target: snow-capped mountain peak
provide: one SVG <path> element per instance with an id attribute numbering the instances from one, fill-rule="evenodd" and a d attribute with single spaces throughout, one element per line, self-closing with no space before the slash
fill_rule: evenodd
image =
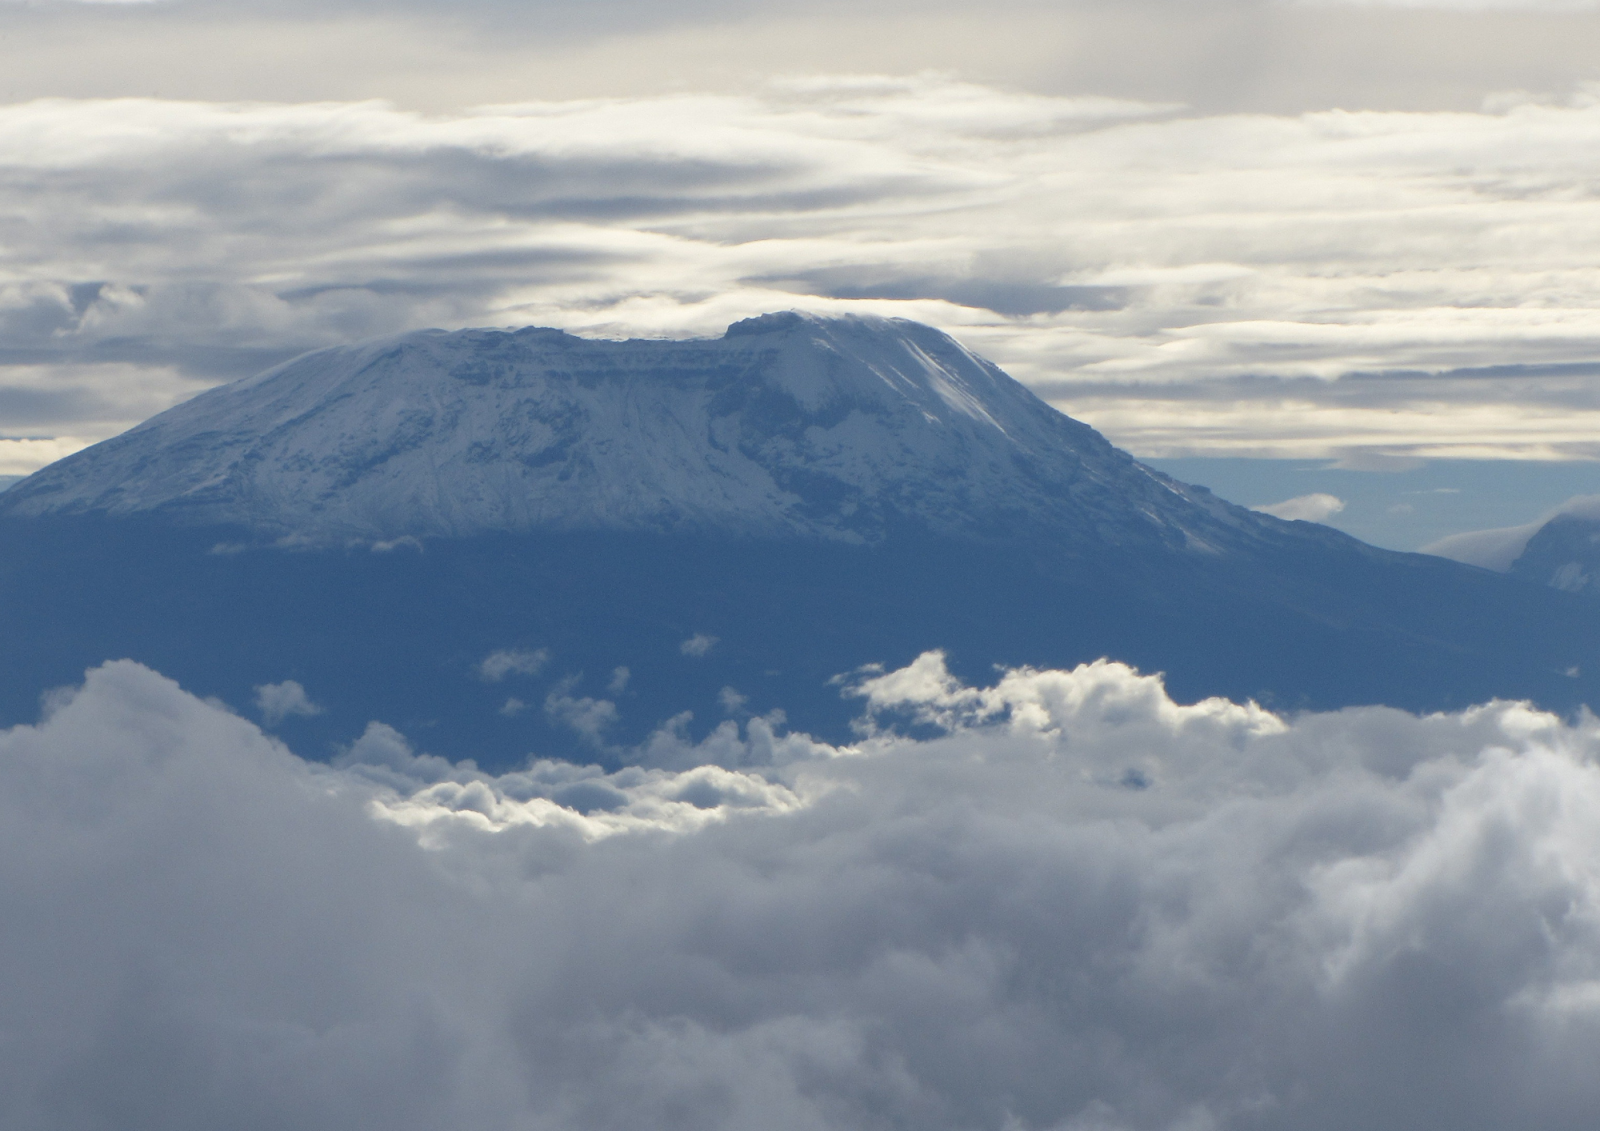
<path id="1" fill-rule="evenodd" d="M 874 541 L 906 522 L 946 535 L 1055 530 L 1102 541 L 1207 546 L 1218 529 L 1253 525 L 1240 511 L 1150 471 L 939 331 L 909 321 L 780 313 L 734 323 L 721 339 L 596 341 L 551 329 L 427 331 L 310 353 L 265 373 L 215 389 L 40 472 L 6 493 L 0 511 L 18 516 L 57 513 L 142 514 L 320 539 L 456 536 L 499 530 L 610 528 Z"/>

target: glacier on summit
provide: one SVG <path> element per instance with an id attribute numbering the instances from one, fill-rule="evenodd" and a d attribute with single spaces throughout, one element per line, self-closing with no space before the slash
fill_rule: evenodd
<path id="1" fill-rule="evenodd" d="M 903 320 L 784 313 L 736 322 L 720 340 L 599 342 L 551 329 L 431 331 L 311 353 L 260 375 L 211 390 L 105 443 L 57 462 L 8 494 L 0 511 L 13 515 L 94 513 L 240 525 L 261 533 L 325 540 L 448 537 L 539 528 L 649 530 L 875 541 L 905 522 L 942 534 L 1006 537 L 1021 529 L 1049 528 L 1106 541 L 1208 546 L 1223 528 L 1249 527 L 1252 517 L 1141 465 L 1090 428 L 1057 412 L 995 366 L 935 329 Z"/>

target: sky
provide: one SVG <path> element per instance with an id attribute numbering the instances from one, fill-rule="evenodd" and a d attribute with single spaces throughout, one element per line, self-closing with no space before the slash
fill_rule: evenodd
<path id="1" fill-rule="evenodd" d="M 1583 479 L 1600 453 L 1600 208 L 1592 189 L 1600 169 L 1600 6 L 1580 3 L 1355 4 L 1162 0 L 1135 3 L 863 4 L 423 3 L 7 2 L 0 20 L 0 475 L 22 475 L 203 389 L 319 346 L 425 326 L 549 324 L 600 337 L 705 335 L 763 310 L 868 311 L 938 324 L 1143 459 L 1253 459 L 1238 501 L 1261 506 L 1300 496 L 1295 467 L 1395 472 L 1432 465 L 1460 469 L 1469 495 L 1479 462 L 1494 460 L 1524 522 L 1550 507 L 1548 463 Z M 1456 518 L 1362 526 L 1365 536 L 1418 545 Z M 1488 497 L 1449 531 L 1501 524 Z M 1417 486 L 1377 479 L 1385 514 Z"/>

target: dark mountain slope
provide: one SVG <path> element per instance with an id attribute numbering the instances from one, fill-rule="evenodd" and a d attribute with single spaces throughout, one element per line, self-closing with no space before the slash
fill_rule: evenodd
<path id="1" fill-rule="evenodd" d="M 281 724 L 300 746 L 350 740 L 370 718 L 392 723 L 435 752 L 504 764 L 534 751 L 610 758 L 669 716 L 692 709 L 696 732 L 724 717 L 785 708 L 795 726 L 841 736 L 851 710 L 828 678 L 869 662 L 903 664 L 925 648 L 947 648 L 957 671 L 984 680 L 994 664 L 1065 665 L 1108 655 L 1165 673 L 1179 698 L 1221 694 L 1292 708 L 1383 702 L 1420 711 L 1515 695 L 1565 710 L 1598 699 L 1600 610 L 1561 592 L 1435 558 L 1378 551 L 1328 529 L 1247 512 L 1144 467 L 938 332 L 904 322 L 766 316 L 711 342 L 588 342 L 553 331 L 431 333 L 316 354 L 207 394 L 39 473 L 0 496 L 0 710 L 9 722 L 31 719 L 40 690 L 77 679 L 85 665 L 127 654 L 246 710 L 256 686 L 294 678 L 326 712 Z M 521 654 L 498 682 L 483 678 L 481 661 L 503 650 Z"/>

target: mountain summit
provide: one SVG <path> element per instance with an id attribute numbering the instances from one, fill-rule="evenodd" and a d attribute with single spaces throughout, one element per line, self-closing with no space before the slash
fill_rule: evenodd
<path id="1" fill-rule="evenodd" d="M 1087 426 L 1063 416 L 993 365 L 933 328 L 902 320 L 784 313 L 737 322 L 717 340 L 596 342 L 551 329 L 434 331 L 311 353 L 259 376 L 213 389 L 115 438 L 61 461 L 5 494 L 0 509 L 11 515 L 92 514 L 242 526 L 263 534 L 327 540 L 465 536 L 497 531 L 604 529 L 875 542 L 907 524 L 938 534 L 1005 538 L 1020 530 L 1049 531 L 1059 539 L 1214 549 L 1227 532 L 1268 523 L 1142 466 Z"/>
<path id="2" fill-rule="evenodd" d="M 0 499 L 0 725 L 34 719 L 40 694 L 108 658 L 133 657 L 290 733 L 301 747 L 335 751 L 380 719 L 434 752 L 502 766 L 537 752 L 612 762 L 649 756 L 652 727 L 711 728 L 779 710 L 812 733 L 846 738 L 856 704 L 839 696 L 840 674 L 942 648 L 961 679 L 986 681 L 995 665 L 1068 666 L 1106 656 L 1165 674 L 1175 698 L 1256 698 L 1281 709 L 1377 704 L 1432 711 L 1508 696 L 1562 709 L 1600 702 L 1600 603 L 1447 560 L 1376 550 L 1329 528 L 1252 513 L 1148 469 L 942 333 L 907 321 L 776 314 L 737 323 L 716 341 L 589 341 L 552 329 L 431 331 L 312 353 L 255 377 L 221 387 L 30 476 Z"/>

